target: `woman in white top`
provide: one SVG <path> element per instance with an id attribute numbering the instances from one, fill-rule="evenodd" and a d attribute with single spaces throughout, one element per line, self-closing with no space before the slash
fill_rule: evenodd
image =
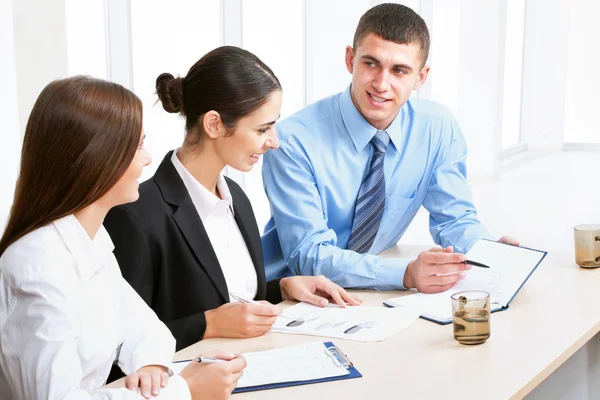
<path id="1" fill-rule="evenodd" d="M 22 150 L 20 175 L 8 224 L 0 242 L 0 399 L 137 399 L 154 397 L 180 399 L 222 399 L 231 393 L 245 366 L 243 358 L 207 365 L 192 363 L 177 376 L 169 378 L 168 366 L 173 356 L 175 341 L 167 328 L 122 277 L 114 255 L 111 239 L 101 224 L 110 207 L 138 199 L 138 179 L 144 166 L 150 163 L 150 157 L 143 147 L 141 102 L 135 95 L 120 85 L 84 77 L 75 77 L 50 83 L 41 93 L 34 106 L 27 125 Z M 128 374 L 125 389 L 102 389 L 114 361 Z"/>

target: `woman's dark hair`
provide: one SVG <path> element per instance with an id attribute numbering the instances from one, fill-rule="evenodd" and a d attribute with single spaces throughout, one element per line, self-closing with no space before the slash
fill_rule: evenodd
<path id="1" fill-rule="evenodd" d="M 156 79 L 156 92 L 165 110 L 171 113 L 178 113 L 186 119 L 186 129 L 188 133 L 194 129 L 206 112 L 213 110 L 219 113 L 224 124 L 230 129 L 234 128 L 238 120 L 260 108 L 268 99 L 270 94 L 277 90 L 281 90 L 280 82 L 271 69 L 253 54 L 246 50 L 232 46 L 223 46 L 210 51 L 194 64 L 184 78 L 174 78 L 173 74 L 163 73 Z"/>
<path id="2" fill-rule="evenodd" d="M 0 243 L 0 255 L 15 241 L 36 229 L 84 208 L 101 198 L 123 175 L 131 163 L 137 150 L 142 130 L 142 102 L 131 92 L 119 84 L 81 76 L 51 82 L 45 87 L 35 102 L 26 127 L 21 156 L 20 172 L 16 186 L 13 204 L 8 222 Z"/>

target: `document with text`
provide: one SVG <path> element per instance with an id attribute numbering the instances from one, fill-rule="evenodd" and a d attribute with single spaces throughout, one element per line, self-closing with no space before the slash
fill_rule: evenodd
<path id="1" fill-rule="evenodd" d="M 299 303 L 283 311 L 277 319 L 271 331 L 277 333 L 287 333 L 331 337 L 357 341 L 380 341 L 388 338 L 403 329 L 409 326 L 419 318 L 419 313 L 412 309 L 393 309 L 382 307 L 359 306 L 342 308 L 336 305 L 331 304 L 323 308 L 306 303 Z"/>
<path id="2" fill-rule="evenodd" d="M 240 354 L 248 361 L 234 393 L 309 383 L 315 383 L 324 381 L 353 378 L 363 376 L 349 363 L 343 363 L 347 356 L 343 355 L 344 361 L 339 358 L 342 353 L 332 342 L 314 342 L 299 345 L 254 352 L 248 352 Z M 178 374 L 191 362 L 197 361 L 186 360 L 186 361 L 171 363 L 171 369 L 174 374 Z"/>

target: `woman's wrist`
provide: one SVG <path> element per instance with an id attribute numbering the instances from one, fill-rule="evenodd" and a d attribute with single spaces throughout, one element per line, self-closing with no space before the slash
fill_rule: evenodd
<path id="1" fill-rule="evenodd" d="M 206 326 L 203 338 L 204 339 L 215 337 L 214 326 L 214 314 L 216 310 L 207 310 L 209 311 L 205 311 L 205 318 Z"/>
<path id="2" fill-rule="evenodd" d="M 279 283 L 282 300 L 290 300 L 290 299 L 286 290 L 289 284 L 292 277 L 285 277 L 281 279 Z"/>

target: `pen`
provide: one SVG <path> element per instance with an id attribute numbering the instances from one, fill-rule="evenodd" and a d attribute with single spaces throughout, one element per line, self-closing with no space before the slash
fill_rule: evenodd
<path id="1" fill-rule="evenodd" d="M 230 297 L 240 302 L 240 303 L 259 304 L 259 303 L 251 299 L 249 299 L 243 296 L 233 293 L 229 292 Z"/>
<path id="2" fill-rule="evenodd" d="M 488 265 L 474 261 L 468 260 L 467 260 L 463 263 L 470 265 L 478 267 L 487 268 L 491 268 Z"/>
<path id="3" fill-rule="evenodd" d="M 195 357 L 193 360 L 199 363 L 210 364 L 222 362 L 225 362 L 226 360 L 210 357 Z"/>
<path id="4" fill-rule="evenodd" d="M 259 304 L 261 304 L 258 302 L 247 298 L 238 294 L 230 292 L 229 294 L 231 298 L 232 298 L 240 302 L 240 303 Z M 285 315 L 281 314 L 279 314 L 280 317 L 289 318 L 291 318 Z"/>

